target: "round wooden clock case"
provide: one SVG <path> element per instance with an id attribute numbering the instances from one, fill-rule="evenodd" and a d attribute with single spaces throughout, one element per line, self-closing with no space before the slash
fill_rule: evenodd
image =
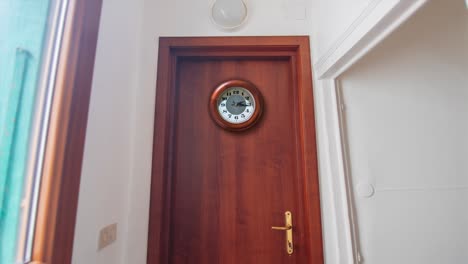
<path id="1" fill-rule="evenodd" d="M 243 131 L 253 126 L 259 119 L 263 110 L 263 99 L 261 94 L 254 84 L 244 80 L 229 80 L 217 86 L 210 97 L 209 107 L 210 113 L 214 121 L 221 127 L 230 131 Z"/>

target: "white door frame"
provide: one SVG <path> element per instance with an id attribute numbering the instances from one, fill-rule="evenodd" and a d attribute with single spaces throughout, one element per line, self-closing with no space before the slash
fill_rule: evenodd
<path id="1" fill-rule="evenodd" d="M 348 166 L 347 145 L 344 130 L 342 112 L 345 108 L 340 99 L 337 83 L 340 75 L 360 59 L 424 5 L 429 0 L 372 0 L 361 14 L 348 28 L 329 48 L 324 54 L 313 66 L 315 77 L 316 116 L 319 151 L 322 217 L 324 232 L 326 262 L 332 264 L 357 264 L 361 262 L 360 249 L 353 202 L 353 195 Z"/>

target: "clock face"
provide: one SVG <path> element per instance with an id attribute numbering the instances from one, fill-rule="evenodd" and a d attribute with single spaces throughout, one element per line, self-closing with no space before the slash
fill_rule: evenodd
<path id="1" fill-rule="evenodd" d="M 247 81 L 241 80 L 231 80 L 223 83 L 216 87 L 210 98 L 210 112 L 213 119 L 218 125 L 225 129 L 232 131 L 241 131 L 249 128 L 255 124 L 261 116 L 263 101 L 261 94 L 255 85 Z"/>
<path id="2" fill-rule="evenodd" d="M 255 110 L 255 99 L 250 91 L 243 87 L 230 87 L 220 94 L 217 101 L 218 107 L 218 112 L 221 117 L 226 121 L 233 124 L 238 124 L 246 122 L 251 119 Z"/>

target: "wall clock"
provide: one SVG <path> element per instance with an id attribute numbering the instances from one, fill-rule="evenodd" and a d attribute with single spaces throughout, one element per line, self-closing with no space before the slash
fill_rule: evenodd
<path id="1" fill-rule="evenodd" d="M 259 119 L 263 110 L 263 99 L 259 91 L 254 84 L 244 80 L 230 80 L 218 85 L 211 95 L 210 100 L 210 112 L 213 119 L 218 125 L 225 129 L 232 131 L 243 131 L 253 126 Z"/>

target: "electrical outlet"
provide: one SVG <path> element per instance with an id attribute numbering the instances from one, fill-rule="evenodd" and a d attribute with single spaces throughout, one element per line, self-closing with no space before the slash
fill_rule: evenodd
<path id="1" fill-rule="evenodd" d="M 106 247 L 114 242 L 117 238 L 117 223 L 115 223 L 110 225 L 109 225 L 101 229 L 99 236 L 98 245 L 98 250 L 100 250 Z"/>

